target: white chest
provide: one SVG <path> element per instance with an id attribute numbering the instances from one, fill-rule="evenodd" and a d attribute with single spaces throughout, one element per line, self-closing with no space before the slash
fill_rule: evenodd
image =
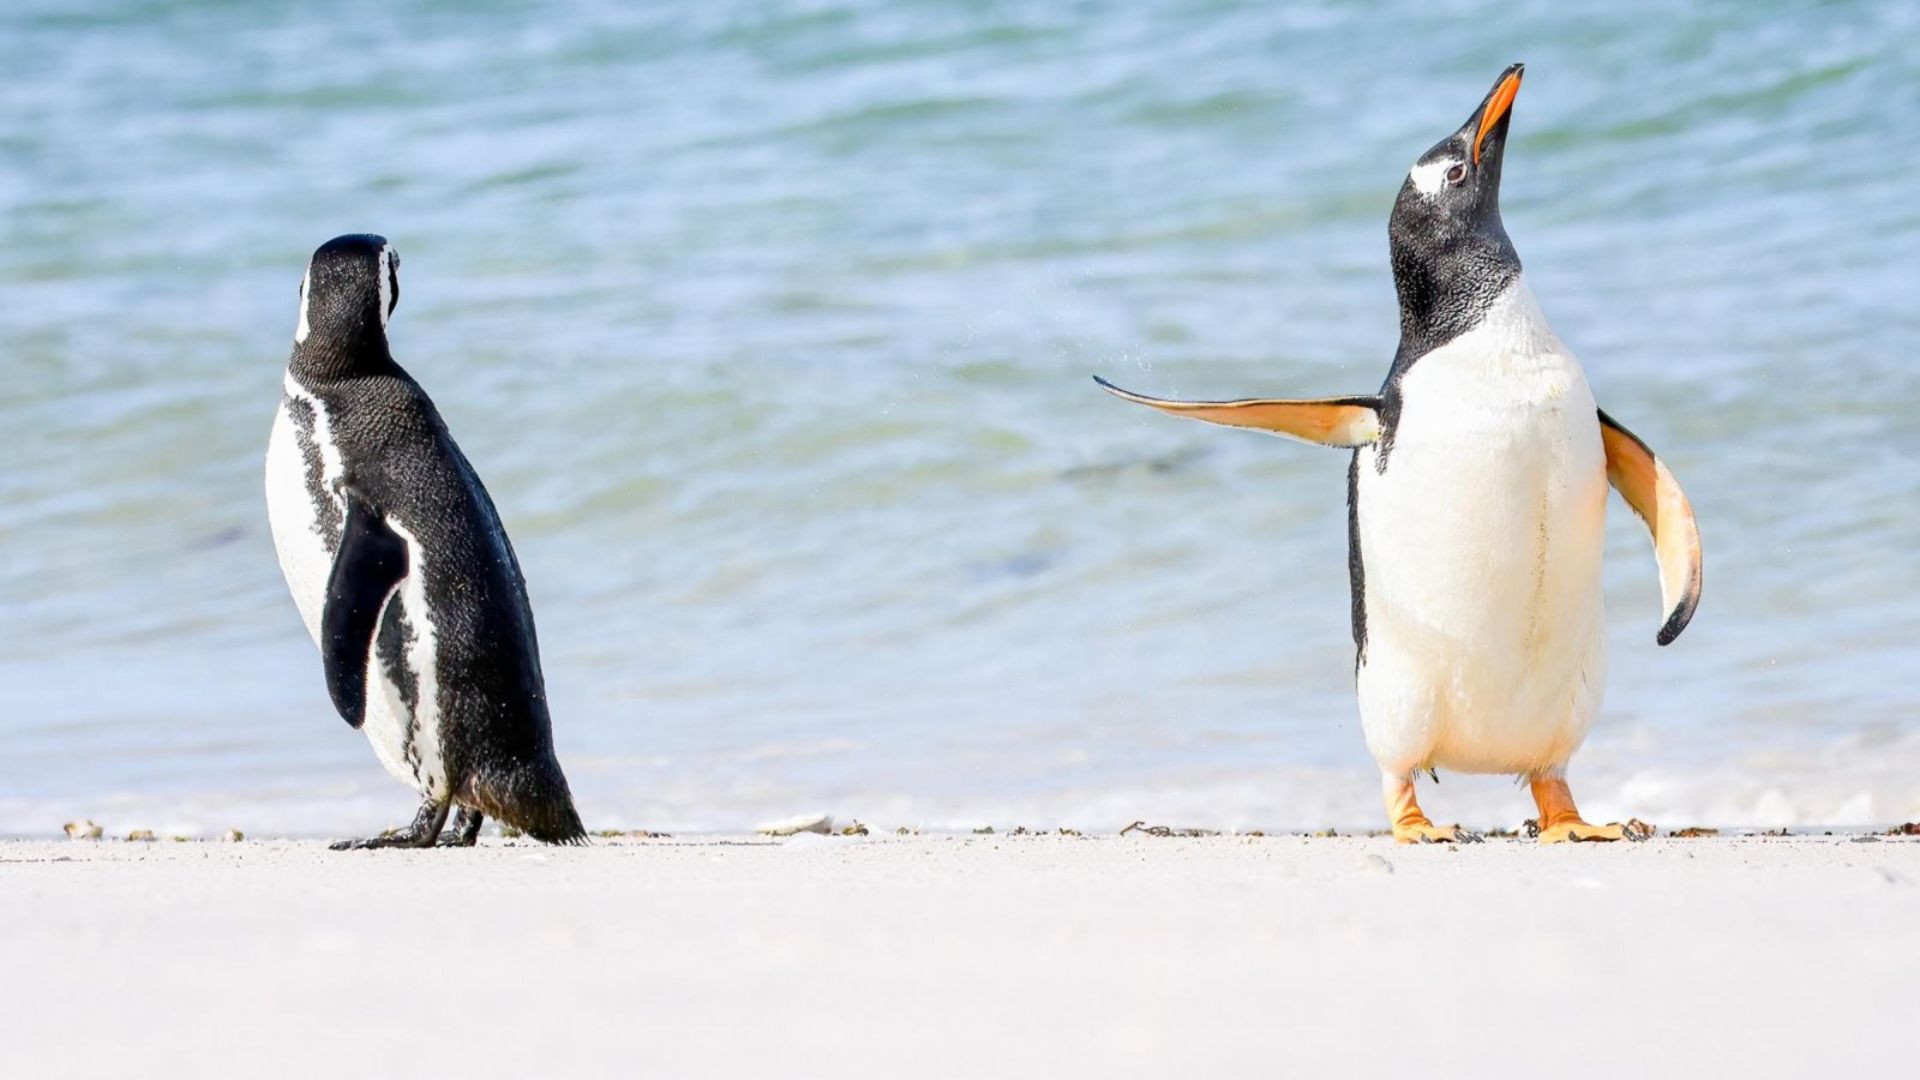
<path id="1" fill-rule="evenodd" d="M 1361 679 L 1362 709 L 1371 744 L 1424 744 L 1392 755 L 1488 772 L 1532 766 L 1533 759 L 1572 752 L 1597 701 L 1603 653 L 1601 578 L 1606 482 L 1596 408 L 1579 363 L 1553 333 L 1524 284 L 1517 281 L 1478 328 L 1414 362 L 1401 381 L 1401 409 L 1383 472 L 1375 449 L 1361 451 L 1357 490 L 1368 643 Z"/>
<path id="2" fill-rule="evenodd" d="M 270 527 L 283 574 L 306 627 L 317 643 L 327 583 L 344 520 L 344 509 L 334 488 L 344 472 L 341 457 L 332 435 L 331 419 L 325 405 L 290 376 L 285 379 L 285 393 L 270 435 L 266 462 L 265 489 Z"/>

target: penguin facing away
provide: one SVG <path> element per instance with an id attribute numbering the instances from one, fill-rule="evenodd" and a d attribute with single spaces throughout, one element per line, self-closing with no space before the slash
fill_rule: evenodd
<path id="1" fill-rule="evenodd" d="M 1349 564 L 1358 698 L 1365 740 L 1382 771 L 1384 800 L 1395 837 L 1402 843 L 1478 839 L 1456 826 L 1435 826 L 1417 805 L 1413 777 L 1436 768 L 1521 775 L 1530 782 L 1541 841 L 1642 839 L 1643 824 L 1593 826 L 1580 818 L 1564 774 L 1601 702 L 1606 660 L 1601 568 L 1607 485 L 1618 490 L 1651 532 L 1666 615 L 1655 640 L 1666 646 L 1689 624 L 1700 598 L 1703 556 L 1692 509 L 1680 485 L 1647 445 L 1596 406 L 1578 360 L 1553 332 L 1523 279 L 1521 264 L 1500 219 L 1498 195 L 1507 130 L 1524 67 L 1508 67 L 1466 123 L 1419 158 L 1400 189 L 1389 220 L 1391 258 L 1400 310 L 1400 347 L 1377 395 L 1300 400 L 1172 401 L 1134 394 L 1095 378 L 1116 396 L 1177 415 L 1354 451 L 1349 468 Z"/>
<path id="2" fill-rule="evenodd" d="M 382 236 L 347 234 L 317 249 L 301 284 L 299 322 L 267 453 L 266 490 L 270 524 L 283 574 L 308 631 L 320 649 L 330 697 L 343 720 L 366 734 L 386 770 L 421 794 L 422 803 L 412 825 L 369 839 L 336 843 L 334 849 L 473 844 L 487 815 L 548 843 L 583 843 L 586 836 L 555 753 L 532 613 L 520 568 L 494 505 L 427 394 L 390 354 L 385 325 L 398 299 L 398 255 Z M 444 837 L 440 830 L 456 804 L 459 815 Z"/>

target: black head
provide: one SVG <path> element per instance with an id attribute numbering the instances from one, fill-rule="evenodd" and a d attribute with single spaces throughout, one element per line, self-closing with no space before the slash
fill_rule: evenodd
<path id="1" fill-rule="evenodd" d="M 295 361 L 305 358 L 315 365 L 336 367 L 371 352 L 384 360 L 386 356 L 385 325 L 399 298 L 397 271 L 401 259 L 384 237 L 370 234 L 350 234 L 331 239 L 314 252 L 300 287 L 300 314 L 295 336 Z"/>
<path id="2" fill-rule="evenodd" d="M 1410 344 L 1432 348 L 1475 324 L 1486 305 L 1520 273 L 1520 263 L 1502 224 L 1499 207 L 1499 189 L 1511 107 L 1522 81 L 1523 65 L 1517 63 L 1507 68 L 1464 124 L 1421 156 L 1398 193 L 1389 224 L 1393 268 L 1402 308 L 1403 349 Z"/>

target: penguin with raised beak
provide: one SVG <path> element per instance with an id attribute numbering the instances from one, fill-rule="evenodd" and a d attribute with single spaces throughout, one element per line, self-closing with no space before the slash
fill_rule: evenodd
<path id="1" fill-rule="evenodd" d="M 1589 825 L 1576 807 L 1564 774 L 1601 702 L 1607 656 L 1602 583 L 1606 493 L 1610 482 L 1651 531 L 1666 613 L 1656 641 L 1669 645 L 1689 623 L 1699 602 L 1703 572 L 1700 539 L 1688 499 L 1668 469 L 1642 441 L 1597 407 L 1578 360 L 1552 330 L 1524 280 L 1521 263 L 1503 225 L 1498 200 L 1508 128 L 1524 68 L 1506 69 L 1465 123 L 1418 158 L 1398 193 L 1389 222 L 1391 261 L 1400 309 L 1400 344 L 1384 384 L 1376 395 L 1302 400 L 1169 401 L 1101 385 L 1122 398 L 1178 415 L 1353 451 L 1349 474 L 1349 564 L 1359 706 L 1367 745 L 1381 768 L 1385 806 L 1400 842 L 1472 840 L 1464 829 L 1434 825 L 1416 802 L 1414 778 L 1435 769 L 1520 775 L 1530 783 L 1541 841 L 1637 839 L 1648 831 L 1638 824 Z"/>

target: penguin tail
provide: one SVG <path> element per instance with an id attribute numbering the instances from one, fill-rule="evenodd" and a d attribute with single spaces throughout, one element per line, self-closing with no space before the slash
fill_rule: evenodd
<path id="1" fill-rule="evenodd" d="M 539 765 L 472 776 L 464 784 L 457 800 L 543 843 L 577 845 L 587 843 L 587 833 L 574 805 L 566 780 L 557 763 L 550 760 Z"/>
<path id="2" fill-rule="evenodd" d="M 581 820 L 569 799 L 559 805 L 545 808 L 540 812 L 509 822 L 531 837 L 544 843 L 558 845 L 584 845 L 588 843 L 588 836 Z"/>

